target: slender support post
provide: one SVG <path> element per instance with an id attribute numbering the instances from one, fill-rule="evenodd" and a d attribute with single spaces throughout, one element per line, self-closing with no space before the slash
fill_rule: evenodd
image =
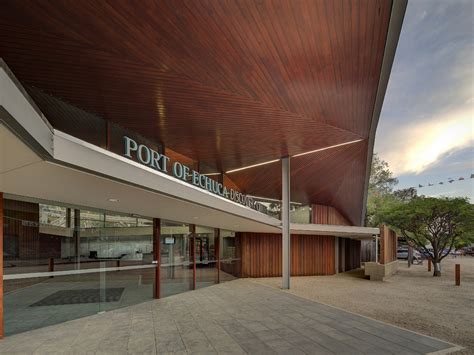
<path id="1" fill-rule="evenodd" d="M 282 206 L 281 210 L 282 214 L 281 216 L 282 222 L 282 289 L 290 289 L 290 247 L 291 243 L 290 228 L 290 163 L 290 157 L 285 157 L 281 159 L 282 165 Z"/>
<path id="2" fill-rule="evenodd" d="M 190 244 L 191 242 L 190 249 L 190 259 L 192 263 L 193 274 L 192 285 L 192 290 L 196 290 L 196 258 L 195 241 L 196 227 L 193 223 L 190 226 L 190 234 L 191 232 L 190 239 Z"/>
<path id="3" fill-rule="evenodd" d="M 221 267 L 220 262 L 221 262 L 220 255 L 220 230 L 221 229 L 217 228 L 215 230 L 215 247 L 217 275 L 217 283 L 220 283 L 220 271 Z"/>
<path id="4" fill-rule="evenodd" d="M 460 264 L 455 264 L 455 284 L 456 286 L 460 286 Z"/>
<path id="5" fill-rule="evenodd" d="M 160 275 L 161 267 L 160 269 L 161 261 L 161 244 L 160 240 L 161 234 L 161 220 L 158 218 L 153 218 L 153 245 L 154 261 L 156 264 L 155 272 L 154 295 L 154 299 L 160 299 L 160 291 L 161 282 Z"/>
<path id="6" fill-rule="evenodd" d="M 0 192 L 0 339 L 3 339 L 4 335 L 4 321 L 3 300 L 3 245 L 3 241 L 4 219 L 4 205 L 3 192 Z"/>

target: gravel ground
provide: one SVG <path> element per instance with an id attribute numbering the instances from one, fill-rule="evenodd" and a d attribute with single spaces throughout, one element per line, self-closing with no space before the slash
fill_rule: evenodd
<path id="1" fill-rule="evenodd" d="M 456 354 L 474 354 L 474 257 L 459 257 L 442 260 L 442 276 L 438 278 L 432 277 L 432 273 L 427 271 L 427 264 L 413 266 L 408 269 L 406 261 L 401 261 L 398 273 L 384 282 L 377 282 L 364 279 L 362 270 L 357 270 L 332 276 L 292 277 L 290 293 L 327 304 L 421 333 L 454 343 L 465 347 L 466 349 Z M 281 287 L 281 278 L 261 278 L 253 280 L 260 283 L 275 287 Z M 455 263 L 461 264 L 461 287 L 454 286 L 454 268 Z"/>

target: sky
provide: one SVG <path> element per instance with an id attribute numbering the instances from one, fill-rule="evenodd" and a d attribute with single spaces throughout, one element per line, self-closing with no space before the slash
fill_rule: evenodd
<path id="1" fill-rule="evenodd" d="M 469 179 L 474 170 L 474 3 L 470 0 L 410 0 L 408 5 L 382 110 L 377 131 L 374 151 L 387 163 L 399 182 L 396 188 L 424 185 L 423 189 L 418 187 L 418 194 L 430 196 L 467 196 L 474 204 L 474 179 Z M 448 179 L 456 180 L 449 184 Z M 462 176 L 466 180 L 458 180 Z M 435 186 L 426 187 L 430 183 Z"/>

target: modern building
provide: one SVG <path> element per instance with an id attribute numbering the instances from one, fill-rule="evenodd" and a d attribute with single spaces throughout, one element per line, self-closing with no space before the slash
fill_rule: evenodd
<path id="1" fill-rule="evenodd" d="M 360 267 L 360 240 L 378 234 L 378 229 L 364 227 L 365 204 L 374 137 L 406 6 L 406 1 L 219 1 L 85 1 L 2 1 L 0 15 L 0 234 L 3 256 L 0 266 L 1 334 L 9 335 L 242 277 L 283 276 L 283 287 L 289 287 L 289 275 L 329 275 Z"/>

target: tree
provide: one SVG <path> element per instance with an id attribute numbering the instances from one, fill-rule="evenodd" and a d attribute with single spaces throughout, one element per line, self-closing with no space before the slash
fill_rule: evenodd
<path id="1" fill-rule="evenodd" d="M 393 192 L 394 197 L 401 201 L 406 202 L 418 197 L 417 192 L 417 190 L 413 187 L 408 187 L 410 188 L 400 189 Z"/>
<path id="2" fill-rule="evenodd" d="M 456 244 L 463 240 L 472 239 L 474 228 L 474 206 L 468 202 L 468 198 L 438 198 L 419 196 L 406 202 L 400 201 L 383 209 L 380 214 L 383 221 L 396 229 L 418 250 L 431 258 L 434 266 L 434 271 L 433 276 L 441 276 L 441 272 L 440 263 L 451 251 Z M 431 249 L 426 246 L 431 243 Z"/>
<path id="3" fill-rule="evenodd" d="M 373 156 L 369 181 L 369 191 L 376 192 L 380 194 L 387 194 L 393 191 L 394 186 L 398 184 L 398 179 L 393 177 L 393 174 L 390 170 L 387 162 L 379 158 L 376 152 Z"/>
<path id="4" fill-rule="evenodd" d="M 392 193 L 394 186 L 398 183 L 398 179 L 394 178 L 393 174 L 390 170 L 387 162 L 379 158 L 377 154 L 373 155 L 370 177 L 369 181 L 366 216 L 366 225 L 375 227 L 379 225 L 380 223 L 378 212 L 382 207 L 392 203 L 394 200 Z"/>

